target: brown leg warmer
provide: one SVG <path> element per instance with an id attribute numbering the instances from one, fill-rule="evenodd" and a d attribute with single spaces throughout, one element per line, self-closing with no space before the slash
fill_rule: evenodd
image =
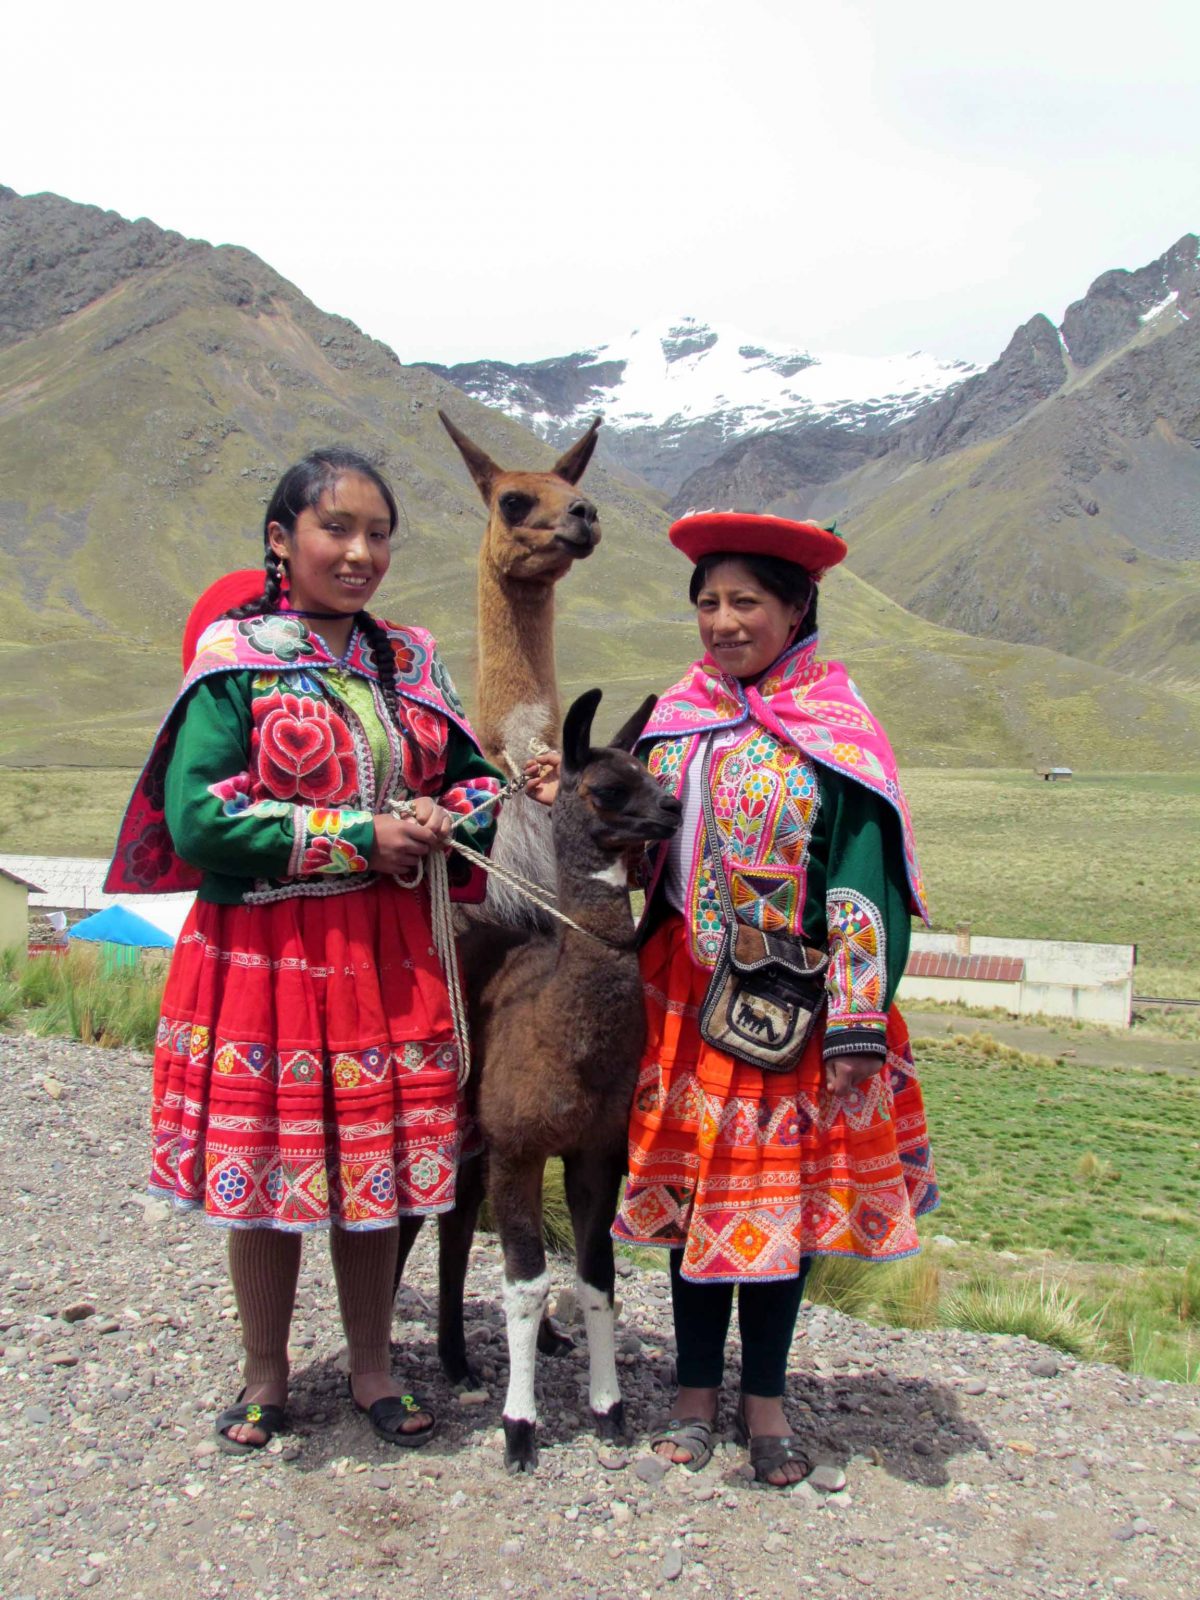
<path id="1" fill-rule="evenodd" d="M 366 1231 L 349 1231 L 335 1225 L 330 1231 L 330 1248 L 352 1376 L 391 1371 L 390 1338 L 399 1229 L 395 1227 Z"/>
<path id="2" fill-rule="evenodd" d="M 245 1356 L 243 1379 L 246 1386 L 287 1381 L 289 1370 L 287 1348 L 301 1257 L 301 1235 L 266 1229 L 231 1229 L 229 1237 L 229 1267 L 239 1312 Z"/>

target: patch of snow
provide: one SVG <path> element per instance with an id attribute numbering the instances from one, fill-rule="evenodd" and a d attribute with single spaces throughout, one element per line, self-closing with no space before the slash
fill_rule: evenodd
<path id="1" fill-rule="evenodd" d="M 1164 299 L 1138 318 L 1143 325 L 1154 320 L 1178 300 L 1178 290 L 1171 290 Z"/>

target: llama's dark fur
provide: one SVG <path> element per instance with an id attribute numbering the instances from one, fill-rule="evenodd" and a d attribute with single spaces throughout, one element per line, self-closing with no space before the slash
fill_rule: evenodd
<path id="1" fill-rule="evenodd" d="M 591 749 L 589 731 L 601 693 L 595 689 L 574 702 L 564 724 L 561 786 L 552 814 L 560 906 L 583 932 L 556 923 L 554 934 L 480 927 L 465 935 L 461 947 L 469 1001 L 476 1109 L 486 1144 L 486 1186 L 504 1252 L 511 1378 L 504 1416 L 508 1469 L 530 1471 L 536 1462 L 533 1351 L 557 1343 L 545 1313 L 548 1284 L 542 1226 L 541 1190 L 545 1161 L 561 1156 L 575 1237 L 579 1297 L 589 1341 L 591 1403 L 599 1430 L 608 1437 L 624 1431 L 613 1349 L 614 1258 L 610 1232 L 626 1162 L 628 1113 L 644 1040 L 642 991 L 628 896 L 629 868 L 646 843 L 671 836 L 681 812 L 631 753 L 654 701 L 648 699 L 608 748 Z M 470 1375 L 462 1332 L 462 1295 L 469 1247 L 485 1181 L 479 1162 L 462 1167 L 458 1207 L 441 1225 L 439 1353 L 452 1380 Z"/>

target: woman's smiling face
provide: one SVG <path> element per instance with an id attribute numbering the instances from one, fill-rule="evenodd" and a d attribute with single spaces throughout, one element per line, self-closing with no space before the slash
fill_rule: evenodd
<path id="1" fill-rule="evenodd" d="M 322 493 L 316 505 L 300 511 L 291 534 L 278 521 L 268 525 L 270 547 L 286 561 L 289 581 L 288 603 L 296 610 L 335 612 L 350 616 L 367 606 L 390 566 L 392 522 L 386 502 L 374 482 L 356 473 L 346 472 Z"/>
<path id="2" fill-rule="evenodd" d="M 779 598 L 764 587 L 744 563 L 732 559 L 711 568 L 695 600 L 701 641 L 710 656 L 724 672 L 739 679 L 753 679 L 766 670 L 789 644 L 802 615 L 800 606 Z"/>

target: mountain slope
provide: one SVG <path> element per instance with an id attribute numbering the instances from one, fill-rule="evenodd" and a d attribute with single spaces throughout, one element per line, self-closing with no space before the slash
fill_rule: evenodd
<path id="1" fill-rule="evenodd" d="M 435 414 L 442 404 L 500 461 L 547 465 L 554 452 L 505 416 L 478 406 L 429 370 L 406 366 L 343 319 L 327 315 L 249 252 L 192 241 L 46 195 L 24 200 L 0 190 L 0 760 L 11 765 L 136 765 L 176 684 L 179 632 L 194 595 L 220 572 L 259 560 L 262 505 L 282 466 L 316 443 L 339 439 L 380 455 L 399 489 L 407 519 L 378 609 L 423 622 L 437 633 L 468 701 L 471 697 L 475 562 L 484 510 Z M 847 656 L 906 760 L 964 765 L 1059 760 L 1095 766 L 1180 766 L 1179 750 L 1200 748 L 1197 710 L 1179 696 L 1040 649 L 969 638 L 912 615 L 849 572 L 836 571 L 826 585 L 823 616 L 828 648 Z M 665 541 L 666 515 L 619 474 L 593 466 L 586 483 L 602 509 L 603 544 L 560 585 L 559 658 L 566 688 L 605 684 L 607 716 L 614 727 L 646 690 L 663 687 L 695 653 L 684 563 Z M 864 539 L 863 562 L 883 556 Z"/>
<path id="2" fill-rule="evenodd" d="M 474 565 L 484 510 L 435 412 L 443 405 L 501 461 L 548 465 L 554 452 L 503 416 L 482 409 L 427 371 L 406 367 L 343 319 L 327 316 L 249 252 L 184 240 L 49 196 L 24 200 L 0 193 L 1 324 L 9 343 L 0 353 L 0 627 L 3 638 L 4 759 L 136 760 L 173 686 L 179 630 L 195 593 L 222 570 L 259 561 L 262 506 L 282 467 L 317 442 L 341 440 L 380 456 L 396 483 L 408 518 L 379 609 L 427 622 L 438 631 L 454 668 L 469 684 L 474 604 Z M 595 467 L 587 482 L 603 508 L 603 554 L 626 574 L 629 612 L 653 619 L 674 592 L 658 551 L 661 512 L 641 496 Z M 581 569 L 561 590 L 566 616 L 590 617 L 597 581 Z"/>
<path id="3" fill-rule="evenodd" d="M 897 455 L 801 498 L 812 514 L 839 514 L 850 530 L 856 570 L 914 612 L 946 625 L 1013 642 L 1041 644 L 1090 661 L 1195 689 L 1200 681 L 1200 321 L 1189 320 L 1172 327 L 1148 324 L 1130 343 L 1069 383 L 1005 434 L 905 466 Z"/>

